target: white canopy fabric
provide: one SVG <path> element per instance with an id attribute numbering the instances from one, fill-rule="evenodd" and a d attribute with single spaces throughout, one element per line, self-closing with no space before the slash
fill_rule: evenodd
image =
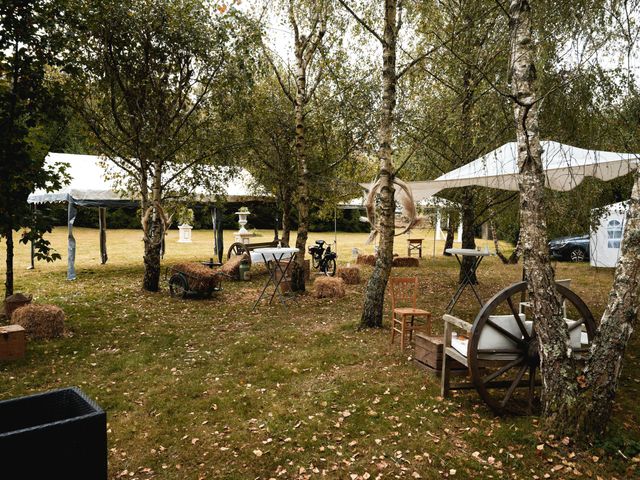
<path id="1" fill-rule="evenodd" d="M 542 141 L 543 152 L 542 157 L 546 178 L 546 186 L 552 190 L 567 191 L 576 187 L 588 176 L 607 181 L 627 174 L 638 168 L 640 154 L 621 153 L 582 149 L 552 141 Z M 480 186 L 499 189 L 517 191 L 518 185 L 519 169 L 517 159 L 517 142 L 510 142 L 483 156 L 459 168 L 445 174 L 432 181 L 408 182 L 416 201 L 425 200 L 443 189 L 470 186 Z M 372 184 L 361 184 L 366 190 Z"/>
<path id="2" fill-rule="evenodd" d="M 45 159 L 47 166 L 52 166 L 58 163 L 66 163 L 70 165 L 67 171 L 70 177 L 70 183 L 58 191 L 52 192 L 37 190 L 28 197 L 28 203 L 39 203 L 71 201 L 78 204 L 92 204 L 126 202 L 135 202 L 137 198 L 121 195 L 113 181 L 105 178 L 105 165 L 115 166 L 108 158 L 100 156 L 57 153 L 49 153 Z M 258 192 L 258 195 L 252 187 L 255 183 L 251 174 L 243 168 L 237 176 L 231 176 L 227 184 L 222 187 L 229 201 L 240 201 L 258 196 L 266 197 L 264 193 Z M 205 201 L 209 201 L 210 197 L 203 195 L 198 196 Z"/>

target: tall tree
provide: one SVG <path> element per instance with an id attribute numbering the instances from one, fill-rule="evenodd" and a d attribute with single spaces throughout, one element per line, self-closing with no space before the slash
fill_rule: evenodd
<path id="1" fill-rule="evenodd" d="M 221 172 L 213 166 L 238 147 L 225 130 L 237 106 L 243 90 L 250 80 L 249 69 L 253 57 L 249 45 L 254 31 L 234 8 L 222 7 L 211 11 L 209 2 L 202 0 L 180 0 L 173 2 L 158 0 L 138 0 L 124 3 L 106 3 L 82 2 L 83 28 L 77 32 L 81 40 L 74 54 L 77 59 L 72 71 L 76 106 L 90 129 L 98 145 L 119 169 L 111 172 L 121 179 L 122 187 L 140 196 L 144 237 L 144 289 L 155 292 L 159 289 L 161 245 L 169 223 L 162 202 L 169 197 L 180 197 L 198 187 L 213 191 L 219 186 Z"/>
<path id="2" fill-rule="evenodd" d="M 64 122 L 62 105 L 64 100 L 62 91 L 55 77 L 55 66 L 60 63 L 60 53 L 64 45 L 65 34 L 60 25 L 65 9 L 64 1 L 4 1 L 0 7 L 0 132 L 0 238 L 4 238 L 6 243 L 6 269 L 5 296 L 12 295 L 14 288 L 13 263 L 14 238 L 12 233 L 22 227 L 28 227 L 22 241 L 33 240 L 39 258 L 49 259 L 58 258 L 42 235 L 50 229 L 43 216 L 32 213 L 27 203 L 27 196 L 36 189 L 58 189 L 62 180 L 63 166 L 45 166 L 45 158 L 50 144 L 55 142 Z"/>
<path id="3" fill-rule="evenodd" d="M 381 35 L 360 16 L 343 0 L 339 0 L 342 5 L 356 20 L 367 31 L 379 42 L 382 48 L 382 100 L 379 111 L 378 140 L 379 147 L 377 152 L 379 167 L 378 174 L 380 185 L 376 206 L 380 237 L 375 266 L 366 288 L 364 305 L 360 323 L 361 327 L 382 327 L 384 296 L 392 265 L 395 224 L 394 178 L 395 174 L 393 159 L 394 127 L 394 113 L 396 106 L 396 94 L 398 75 L 396 60 L 398 37 L 402 22 L 402 9 L 398 10 L 398 0 L 384 0 L 384 13 L 383 34 Z"/>
<path id="4" fill-rule="evenodd" d="M 547 254 L 546 239 L 544 176 L 539 135 L 538 108 L 541 96 L 538 90 L 536 67 L 536 56 L 532 20 L 532 8 L 540 4 L 529 0 L 511 0 L 509 12 L 511 37 L 511 84 L 518 145 L 518 158 L 520 169 L 520 190 L 521 242 L 528 286 L 532 299 L 535 330 L 538 338 L 543 382 L 543 407 L 547 427 L 555 432 L 584 438 L 601 434 L 606 430 L 617 388 L 625 349 L 637 320 L 640 301 L 640 177 L 636 161 L 633 186 L 621 252 L 607 306 L 602 317 L 585 366 L 581 368 L 571 348 L 568 328 L 563 318 L 561 304 L 553 279 L 554 274 Z"/>
<path id="5" fill-rule="evenodd" d="M 309 226 L 310 186 L 307 146 L 307 132 L 306 119 L 309 104 L 317 87 L 323 79 L 322 63 L 316 61 L 327 30 L 327 22 L 331 2 L 324 0 L 309 2 L 297 2 L 289 0 L 285 4 L 288 22 L 293 32 L 294 78 L 293 89 L 288 81 L 290 75 L 282 75 L 279 68 L 266 49 L 265 53 L 270 62 L 284 94 L 293 106 L 295 118 L 295 153 L 297 165 L 297 180 L 296 203 L 298 215 L 298 224 L 296 246 L 299 250 L 292 273 L 292 288 L 296 291 L 305 291 L 305 272 L 304 267 Z"/>

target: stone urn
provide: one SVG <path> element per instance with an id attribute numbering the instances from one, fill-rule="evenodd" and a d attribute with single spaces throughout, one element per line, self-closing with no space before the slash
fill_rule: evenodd
<path id="1" fill-rule="evenodd" d="M 250 213 L 249 209 L 242 208 L 234 214 L 238 215 L 238 223 L 240 227 L 239 231 L 234 234 L 234 241 L 246 244 L 250 244 L 250 239 L 251 233 L 247 231 L 245 227 L 248 222 L 247 218 Z"/>

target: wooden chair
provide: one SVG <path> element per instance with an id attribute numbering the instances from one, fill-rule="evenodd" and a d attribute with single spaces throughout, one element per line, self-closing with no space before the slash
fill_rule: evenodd
<path id="1" fill-rule="evenodd" d="M 392 345 L 395 339 L 396 333 L 400 333 L 400 342 L 401 348 L 403 351 L 405 347 L 407 332 L 409 335 L 409 341 L 413 340 L 413 330 L 424 329 L 430 336 L 432 327 L 431 322 L 431 312 L 416 308 L 418 285 L 418 278 L 390 277 L 392 334 L 391 341 Z M 424 318 L 424 324 L 416 325 L 416 319 L 421 319 Z M 409 306 L 398 306 L 400 303 L 405 304 L 409 304 Z"/>

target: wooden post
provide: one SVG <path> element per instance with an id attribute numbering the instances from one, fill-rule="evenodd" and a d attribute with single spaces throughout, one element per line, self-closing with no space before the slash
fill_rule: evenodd
<path id="1" fill-rule="evenodd" d="M 108 259 L 106 243 L 106 207 L 99 207 L 98 210 L 99 222 L 100 250 L 101 264 L 106 264 Z"/>

